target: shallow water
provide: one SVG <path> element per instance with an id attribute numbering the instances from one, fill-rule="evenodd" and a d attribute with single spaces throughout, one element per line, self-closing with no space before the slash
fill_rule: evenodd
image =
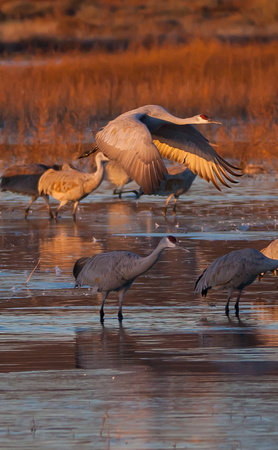
<path id="1" fill-rule="evenodd" d="M 236 318 L 232 310 L 228 319 L 224 313 L 227 293 L 210 291 L 206 300 L 193 293 L 196 279 L 213 259 L 229 251 L 246 247 L 261 249 L 278 236 L 275 198 L 278 182 L 274 176 L 260 175 L 253 178 L 244 176 L 238 185 L 221 193 L 200 179 L 196 181 L 187 195 L 180 199 L 176 218 L 169 213 L 166 222 L 162 215 L 165 198 L 143 197 L 138 201 L 130 193 L 121 200 L 113 198 L 110 187 L 107 183 L 80 204 L 77 222 L 73 224 L 70 207 L 64 207 L 57 223 L 49 221 L 43 200 L 36 201 L 28 220 L 23 219 L 28 198 L 1 193 L 0 226 L 1 231 L 0 312 L 0 386 L 2 400 L 0 410 L 0 434 L 2 448 L 47 448 L 51 449 L 96 448 L 160 449 L 164 448 L 229 449 L 277 449 L 278 373 L 278 279 L 269 274 L 245 289 L 240 306 L 240 319 Z M 156 265 L 145 275 L 137 279 L 125 296 L 123 308 L 124 319 L 121 327 L 117 319 L 117 295 L 111 294 L 106 302 L 104 326 L 99 323 L 100 297 L 90 295 L 89 288 L 73 289 L 72 267 L 77 258 L 111 250 L 127 249 L 142 255 L 148 254 L 165 234 L 175 234 L 190 253 L 167 249 Z M 29 276 L 39 260 L 39 265 L 27 283 Z"/>

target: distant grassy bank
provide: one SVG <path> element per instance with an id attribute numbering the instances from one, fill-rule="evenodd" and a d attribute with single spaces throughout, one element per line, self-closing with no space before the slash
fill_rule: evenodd
<path id="1" fill-rule="evenodd" d="M 223 155 L 232 157 L 244 163 L 253 160 L 271 161 L 277 152 L 277 114 L 278 96 L 277 87 L 278 59 L 278 43 L 248 43 L 244 45 L 233 45 L 212 40 L 195 39 L 187 45 L 159 46 L 147 49 L 143 46 L 128 50 L 111 53 L 96 51 L 85 54 L 75 52 L 70 55 L 55 55 L 46 59 L 32 58 L 26 65 L 19 57 L 13 64 L 1 64 L 0 69 L 1 88 L 0 93 L 0 128 L 4 166 L 15 160 L 50 162 L 73 157 L 73 143 L 77 149 L 94 139 L 89 130 L 94 131 L 104 123 L 122 112 L 146 104 L 160 104 L 175 114 L 184 117 L 200 113 L 225 121 L 223 126 L 203 129 L 204 134 L 220 144 L 218 150 Z"/>

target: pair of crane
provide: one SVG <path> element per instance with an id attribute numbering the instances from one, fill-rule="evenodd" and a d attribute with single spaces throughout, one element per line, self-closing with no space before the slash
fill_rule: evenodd
<path id="1" fill-rule="evenodd" d="M 52 214 L 49 205 L 49 195 L 60 201 L 60 205 L 55 213 L 55 217 L 62 206 L 71 200 L 74 204 L 73 215 L 75 219 L 78 202 L 97 188 L 105 176 L 104 162 L 108 159 L 115 164 L 110 169 L 112 179 L 112 171 L 121 171 L 125 183 L 133 179 L 140 187 L 139 195 L 143 194 L 167 195 L 164 211 L 165 216 L 169 201 L 175 196 L 174 211 L 178 197 L 189 190 L 197 174 L 208 182 L 212 182 L 220 191 L 219 183 L 230 188 L 227 182 L 237 183 L 231 176 L 242 176 L 241 170 L 223 159 L 214 149 L 203 135 L 195 128 L 193 124 L 219 123 L 202 114 L 185 119 L 176 117 L 159 105 L 147 105 L 124 113 L 108 123 L 104 128 L 97 132 L 95 137 L 96 145 L 89 151 L 79 157 L 84 157 L 96 151 L 101 152 L 96 157 L 97 170 L 93 175 L 79 171 L 72 166 L 66 165 L 59 168 L 33 164 L 21 167 L 16 165 L 11 167 L 2 175 L 1 186 L 2 190 L 10 190 L 14 192 L 30 194 L 32 198 L 25 213 L 26 218 L 33 202 L 41 195 L 46 201 L 50 218 Z M 169 159 L 188 167 L 182 171 L 165 167 L 163 158 Z"/>
<path id="2" fill-rule="evenodd" d="M 72 271 L 76 281 L 75 287 L 86 285 L 93 286 L 92 294 L 101 293 L 102 299 L 100 311 L 100 321 L 104 321 L 104 306 L 106 298 L 111 291 L 117 291 L 119 302 L 118 318 L 121 322 L 123 318 L 122 311 L 123 297 L 137 277 L 148 271 L 158 260 L 163 250 L 180 248 L 188 252 L 188 250 L 182 247 L 174 236 L 166 236 L 159 243 L 152 253 L 146 257 L 141 257 L 129 251 L 115 251 L 96 255 L 90 258 L 80 258 L 76 262 Z M 234 251 L 215 259 L 196 281 L 195 292 L 206 296 L 209 289 L 228 290 L 228 298 L 225 309 L 226 315 L 229 316 L 229 304 L 234 291 L 238 291 L 235 307 L 236 316 L 239 317 L 239 303 L 243 289 L 254 282 L 258 276 L 259 280 L 267 271 L 275 272 L 278 267 L 278 239 L 261 251 L 250 248 Z"/>

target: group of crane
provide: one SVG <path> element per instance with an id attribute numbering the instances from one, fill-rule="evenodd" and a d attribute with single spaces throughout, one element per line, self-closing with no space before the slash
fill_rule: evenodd
<path id="1" fill-rule="evenodd" d="M 228 182 L 237 183 L 233 177 L 242 176 L 242 170 L 234 166 L 220 156 L 205 137 L 193 126 L 197 124 L 220 123 L 209 119 L 206 115 L 199 115 L 184 119 L 176 117 L 159 105 L 147 105 L 122 114 L 111 121 L 95 134 L 95 143 L 90 151 L 85 152 L 78 157 L 83 158 L 95 153 L 96 172 L 86 173 L 69 164 L 49 166 L 42 164 L 12 165 L 2 175 L 1 190 L 30 195 L 32 199 L 25 212 L 26 218 L 33 202 L 40 196 L 45 199 L 50 217 L 53 217 L 49 204 L 49 195 L 58 200 L 60 204 L 54 215 L 55 220 L 61 207 L 69 201 L 73 202 L 73 216 L 75 220 L 78 203 L 92 192 L 99 187 L 104 178 L 112 182 L 116 188 L 114 192 L 121 196 L 124 186 L 134 180 L 139 186 L 138 191 L 134 191 L 137 197 L 144 195 L 167 195 L 164 214 L 171 199 L 175 197 L 173 212 L 175 210 L 178 197 L 188 191 L 197 175 L 208 182 L 212 182 L 216 188 L 220 190 L 219 184 L 229 187 Z M 142 257 L 127 251 L 117 251 L 99 254 L 92 257 L 77 259 L 72 272 L 76 281 L 76 287 L 87 285 L 93 286 L 93 293 L 99 292 L 102 296 L 100 319 L 104 319 L 104 302 L 111 291 L 118 291 L 119 301 L 118 319 L 122 321 L 122 306 L 124 295 L 138 276 L 150 269 L 156 262 L 164 249 L 181 247 L 175 236 L 165 236 L 154 250 L 148 257 Z M 266 272 L 278 270 L 278 240 L 261 252 L 254 249 L 237 250 L 222 256 L 214 261 L 197 280 L 194 291 L 206 296 L 208 290 L 212 288 L 228 290 L 228 298 L 225 312 L 229 316 L 229 303 L 234 290 L 239 291 L 235 305 L 236 315 L 239 315 L 239 302 L 242 290 Z M 172 166 L 166 168 L 164 158 L 186 166 L 182 170 Z"/>
<path id="2" fill-rule="evenodd" d="M 54 215 L 55 219 L 60 208 L 70 201 L 74 203 L 73 215 L 76 219 L 76 210 L 78 203 L 92 192 L 98 188 L 103 179 L 107 179 L 121 189 L 117 192 L 121 195 L 123 186 L 131 181 L 135 181 L 139 187 L 137 198 L 143 194 L 150 195 L 167 196 L 164 212 L 166 216 L 167 207 L 172 197 L 176 197 L 173 210 L 175 213 L 177 198 L 189 190 L 194 180 L 197 175 L 209 182 L 210 181 L 220 190 L 219 183 L 229 187 L 227 181 L 237 183 L 231 176 L 242 176 L 241 170 L 223 159 L 214 149 L 203 135 L 195 128 L 194 124 L 220 123 L 209 119 L 206 115 L 199 115 L 184 119 L 175 117 L 162 107 L 155 105 L 149 105 L 124 113 L 111 121 L 95 135 L 95 144 L 90 151 L 84 153 L 78 157 L 83 158 L 94 152 L 98 152 L 95 160 L 97 168 L 93 174 L 83 172 L 69 164 L 50 166 L 39 164 L 14 165 L 9 167 L 2 175 L 1 186 L 2 191 L 9 191 L 32 196 L 25 213 L 26 218 L 33 202 L 40 196 L 46 201 L 50 217 L 53 217 L 49 204 L 49 195 L 61 202 Z M 182 169 L 175 167 L 166 168 L 163 158 L 173 161 L 187 167 Z"/>

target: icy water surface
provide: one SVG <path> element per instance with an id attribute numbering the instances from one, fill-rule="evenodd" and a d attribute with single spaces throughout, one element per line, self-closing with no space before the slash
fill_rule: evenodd
<path id="1" fill-rule="evenodd" d="M 162 215 L 165 198 L 143 197 L 138 201 L 130 194 L 121 200 L 115 199 L 108 184 L 103 184 L 99 190 L 81 203 L 76 224 L 72 221 L 70 207 L 63 208 L 57 223 L 48 219 L 44 202 L 40 200 L 34 204 L 28 221 L 23 218 L 28 198 L 5 193 L 1 195 L 0 342 L 0 436 L 1 448 L 14 449 L 169 449 L 276 449 L 278 440 L 278 300 L 277 293 L 278 279 L 269 274 L 246 289 L 242 297 L 239 320 L 231 310 L 229 320 L 224 313 L 226 293 L 210 291 L 206 300 L 193 293 L 195 281 L 210 262 L 220 255 L 239 248 L 252 247 L 260 250 L 278 236 L 276 206 L 277 181 L 273 175 L 245 177 L 231 190 L 220 193 L 202 180 L 195 181 L 188 195 L 179 200 L 177 218 L 170 214 L 165 222 Z M 89 288 L 74 289 L 72 267 L 77 258 L 115 249 L 130 250 L 146 256 L 165 234 L 174 234 L 191 253 L 174 250 L 165 251 L 160 260 L 148 273 L 138 279 L 125 296 L 123 308 L 124 320 L 121 326 L 117 319 L 117 296 L 111 293 L 106 304 L 104 326 L 99 323 L 100 297 L 91 295 Z M 27 283 L 29 276 L 39 260 L 39 265 Z"/>

